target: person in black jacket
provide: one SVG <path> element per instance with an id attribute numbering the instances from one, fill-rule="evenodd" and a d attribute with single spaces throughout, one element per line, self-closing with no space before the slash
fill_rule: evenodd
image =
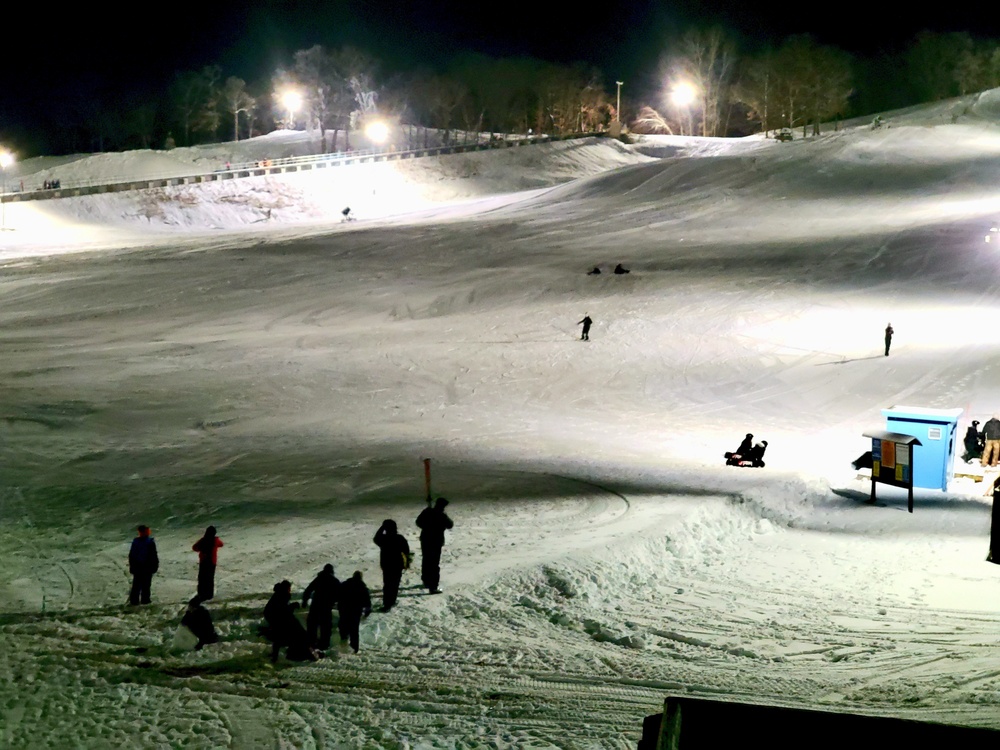
<path id="1" fill-rule="evenodd" d="M 309 646 L 307 633 L 295 615 L 297 604 L 291 602 L 291 582 L 284 580 L 274 585 L 272 595 L 265 607 L 264 618 L 268 625 L 268 635 L 272 642 L 271 661 L 277 662 L 282 647 L 287 647 L 287 658 L 294 661 L 315 660 L 319 657 Z"/>
<path id="2" fill-rule="evenodd" d="M 582 324 L 583 328 L 582 329 L 581 340 L 585 340 L 589 341 L 589 332 L 593 322 L 589 315 L 585 315 L 585 316 L 582 320 L 578 322 L 578 325 Z"/>
<path id="3" fill-rule="evenodd" d="M 371 609 L 371 603 L 370 592 L 364 582 L 361 571 L 355 571 L 352 578 L 345 580 L 340 587 L 338 606 L 339 619 L 338 627 L 342 648 L 348 644 L 356 654 L 359 650 L 359 630 L 361 618 L 369 616 Z"/>
<path id="4" fill-rule="evenodd" d="M 981 458 L 983 452 L 984 444 L 982 434 L 978 431 L 979 421 L 973 420 L 966 433 L 964 439 L 965 452 L 962 457 L 964 461 L 969 461 L 975 458 Z"/>
<path id="5" fill-rule="evenodd" d="M 888 323 L 885 329 L 885 347 L 884 356 L 889 356 L 889 352 L 894 331 L 891 323 Z"/>
<path id="6" fill-rule="evenodd" d="M 128 560 L 129 570 L 133 577 L 129 601 L 131 605 L 147 604 L 151 602 L 151 578 L 158 570 L 159 560 L 155 541 L 148 526 L 140 525 L 137 528 L 137 536 L 132 540 Z"/>
<path id="7" fill-rule="evenodd" d="M 375 534 L 373 541 L 380 549 L 380 564 L 383 574 L 383 604 L 382 611 L 387 612 L 396 604 L 403 570 L 409 566 L 410 550 L 407 540 L 398 533 L 396 521 L 390 519 L 386 519 Z"/>
<path id="8" fill-rule="evenodd" d="M 314 579 L 305 590 L 302 597 L 302 607 L 309 607 L 307 619 L 307 630 L 310 644 L 321 650 L 329 650 L 332 630 L 332 610 L 337 601 L 341 583 L 334 575 L 334 568 L 332 564 L 326 564 L 323 569 Z"/>
<path id="9" fill-rule="evenodd" d="M 421 575 L 423 584 L 432 594 L 441 593 L 439 588 L 440 574 L 440 562 L 442 551 L 445 541 L 445 531 L 453 528 L 453 522 L 445 512 L 448 501 L 443 497 L 438 497 L 433 507 L 428 507 L 421 511 L 416 520 L 416 524 L 421 530 L 420 536 L 421 556 Z"/>
<path id="10" fill-rule="evenodd" d="M 747 433 L 745 437 L 737 449 L 734 453 L 742 457 L 747 457 L 753 446 L 753 434 Z"/>
<path id="11" fill-rule="evenodd" d="M 218 636 L 215 630 L 210 612 L 203 606 L 201 596 L 197 595 L 190 600 L 180 625 L 186 626 L 198 640 L 194 650 L 201 650 L 205 644 L 210 644 L 218 642 Z"/>

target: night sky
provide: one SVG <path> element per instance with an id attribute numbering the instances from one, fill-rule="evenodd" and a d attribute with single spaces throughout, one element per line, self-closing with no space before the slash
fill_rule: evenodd
<path id="1" fill-rule="evenodd" d="M 856 10 L 861 4 L 742 2 L 718 0 L 630 0 L 619 3 L 534 3 L 440 0 L 417 2 L 378 0 L 333 0 L 324 3 L 266 0 L 243 4 L 224 0 L 180 1 L 131 7 L 94 4 L 20 6 L 21 20 L 5 27 L 4 60 L 0 73 L 4 101 L 0 105 L 0 143 L 8 131 L 34 127 L 44 111 L 55 121 L 59 106 L 79 106 L 91 93 L 104 97 L 138 96 L 166 88 L 175 72 L 219 63 L 225 76 L 237 75 L 249 81 L 268 76 L 297 50 L 319 43 L 332 47 L 350 43 L 382 59 L 388 71 L 442 66 L 459 52 L 468 50 L 499 57 L 527 55 L 555 62 L 588 62 L 600 68 L 610 89 L 618 78 L 637 95 L 650 81 L 667 38 L 692 26 L 720 24 L 737 33 L 747 51 L 797 33 L 811 33 L 818 41 L 861 54 L 898 50 L 921 29 L 964 30 L 981 37 L 1000 37 L 1000 21 L 991 22 L 978 10 L 949 7 L 945 15 L 919 14 L 910 6 L 890 14 L 878 12 L 871 17 Z"/>

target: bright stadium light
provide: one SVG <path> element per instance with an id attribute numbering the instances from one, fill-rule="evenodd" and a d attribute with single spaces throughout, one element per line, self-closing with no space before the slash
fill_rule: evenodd
<path id="1" fill-rule="evenodd" d="M 294 129 L 294 118 L 295 112 L 301 108 L 302 104 L 302 97 L 300 93 L 294 90 L 289 90 L 282 94 L 282 104 L 288 112 L 288 122 L 287 129 Z"/>
<path id="2" fill-rule="evenodd" d="M 367 124 L 365 128 L 365 134 L 372 142 L 382 144 L 388 139 L 389 131 L 388 125 L 378 119 Z"/>
<path id="3" fill-rule="evenodd" d="M 689 107 L 695 100 L 697 95 L 697 91 L 694 85 L 688 82 L 678 82 L 672 87 L 670 95 L 671 100 L 674 105 L 683 108 Z"/>

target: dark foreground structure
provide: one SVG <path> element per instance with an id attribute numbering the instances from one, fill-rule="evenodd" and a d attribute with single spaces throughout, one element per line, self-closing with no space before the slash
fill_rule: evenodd
<path id="1" fill-rule="evenodd" d="M 817 748 L 850 748 L 854 750 L 884 750 L 888 747 L 917 748 L 960 748 L 964 750 L 994 750 L 1000 743 L 1000 731 L 929 723 L 894 718 L 722 701 L 710 699 L 671 696 L 666 699 L 664 713 L 646 717 L 638 750 L 710 750 L 756 746 L 777 750 L 799 750 L 804 747 Z"/>

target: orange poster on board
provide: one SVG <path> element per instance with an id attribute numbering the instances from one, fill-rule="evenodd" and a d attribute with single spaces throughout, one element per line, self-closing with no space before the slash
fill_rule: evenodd
<path id="1" fill-rule="evenodd" d="M 885 468 L 891 469 L 895 467 L 895 442 L 883 440 L 881 448 L 881 465 Z"/>

